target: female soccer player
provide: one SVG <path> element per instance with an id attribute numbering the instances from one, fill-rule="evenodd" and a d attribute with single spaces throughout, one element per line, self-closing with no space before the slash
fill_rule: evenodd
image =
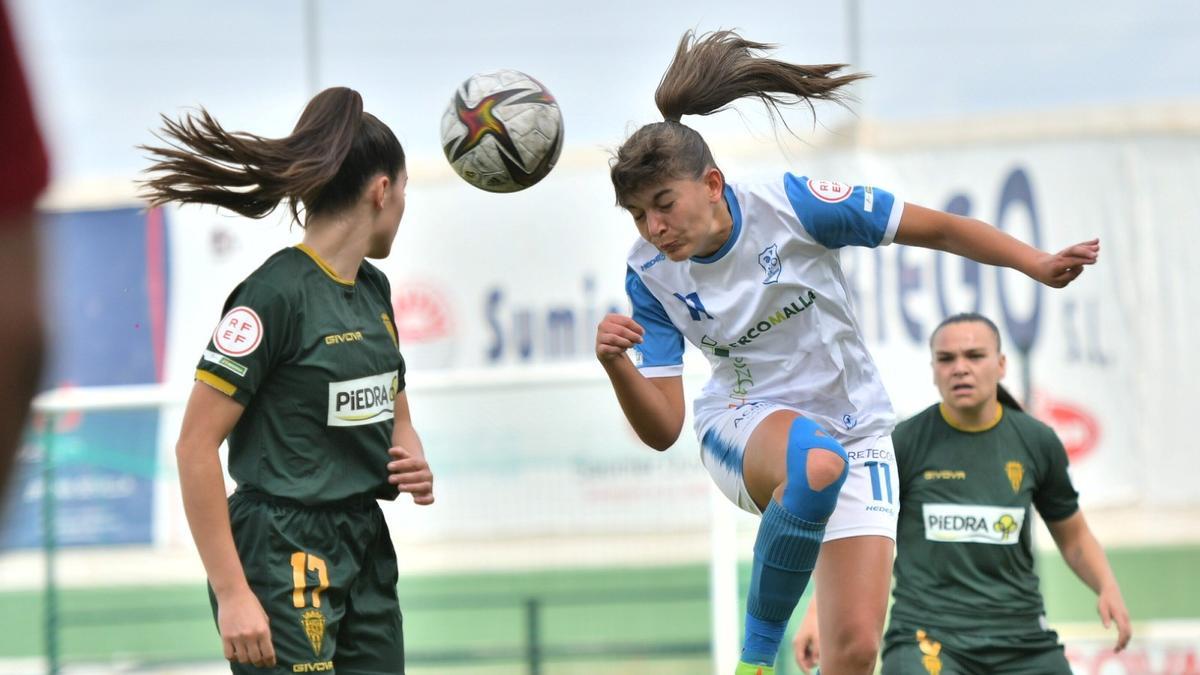
<path id="1" fill-rule="evenodd" d="M 1045 521 L 1068 566 L 1099 595 L 1097 608 L 1103 625 L 1117 624 L 1116 652 L 1126 647 L 1131 635 L 1128 612 L 1105 554 L 1085 521 L 1067 471 L 1068 458 L 1052 429 L 1026 414 L 999 382 L 1007 368 L 995 324 L 980 314 L 959 314 L 945 319 L 931 336 L 933 375 L 942 401 L 898 425 L 893 435 L 899 473 L 901 507 L 896 544 L 894 602 L 884 643 L 883 675 L 931 674 L 980 675 L 1069 675 L 1071 671 L 1055 632 L 1046 627 L 1032 552 L 1029 507 L 1034 506 Z M 810 669 L 822 655 L 812 606 L 795 639 L 797 662 Z"/>
<path id="2" fill-rule="evenodd" d="M 389 127 L 364 110 L 358 91 L 331 87 L 310 100 L 290 136 L 276 139 L 226 131 L 206 110 L 177 121 L 164 118 L 168 147 L 145 147 L 156 159 L 145 187 L 150 203 L 186 202 L 216 205 L 253 218 L 264 217 L 286 199 L 297 222 L 303 207 L 304 243 L 277 252 L 234 289 L 199 364 L 176 450 L 186 515 L 208 576 L 212 603 L 223 645 L 234 672 L 261 672 L 250 665 L 281 672 L 403 673 L 404 655 L 395 552 L 377 500 L 408 492 L 417 504 L 433 503 L 432 476 L 409 415 L 404 383 L 405 365 L 397 346 L 388 280 L 364 258 L 387 257 L 404 211 L 407 178 L 403 149 Z M 217 449 L 229 438 L 229 472 L 239 486 L 226 503 Z"/>
<path id="3" fill-rule="evenodd" d="M 1097 258 L 1098 240 L 1079 244 L 1054 255 L 1040 252 L 981 222 L 901 202 L 887 191 L 785 174 L 771 183 L 728 184 L 701 135 L 679 121 L 686 114 L 709 114 L 744 96 L 758 97 L 776 114 L 778 104 L 841 99 L 842 88 L 863 75 L 836 75 L 841 65 L 799 66 L 754 55 L 769 46 L 723 31 L 698 38 L 685 34 L 655 96 L 664 121 L 641 126 L 619 149 L 610 169 L 618 203 L 632 215 L 641 238 L 629 254 L 626 286 L 633 305 L 632 317 L 610 314 L 597 327 L 596 350 L 624 412 L 643 442 L 661 451 L 677 441 L 685 415 L 681 373 L 684 337 L 706 354 L 714 374 L 693 408 L 703 462 L 722 491 L 742 509 L 763 515 L 755 550 L 740 673 L 771 674 L 782 634 L 822 549 L 817 574 L 828 673 L 869 673 L 876 661 L 886 608 L 897 507 L 892 445 L 893 411 L 854 319 L 837 249 L 847 245 L 874 246 L 896 242 L 938 249 L 1017 269 L 1050 286 L 1063 287 Z"/>

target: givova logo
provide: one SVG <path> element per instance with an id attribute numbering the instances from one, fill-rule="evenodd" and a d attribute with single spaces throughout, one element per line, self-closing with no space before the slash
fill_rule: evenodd
<path id="1" fill-rule="evenodd" d="M 332 661 L 325 661 L 321 662 L 299 663 L 292 665 L 292 672 L 297 673 L 320 672 L 328 672 L 333 671 L 334 665 Z"/>
<path id="2" fill-rule="evenodd" d="M 372 424 L 392 419 L 394 415 L 394 403 L 398 387 L 398 375 L 394 371 L 357 379 L 339 382 L 329 383 L 327 425 L 340 427 Z"/>
<path id="3" fill-rule="evenodd" d="M 1002 545 L 1016 544 L 1025 519 L 1025 509 L 1016 507 L 928 503 L 923 505 L 926 540 L 944 542 L 969 542 Z"/>

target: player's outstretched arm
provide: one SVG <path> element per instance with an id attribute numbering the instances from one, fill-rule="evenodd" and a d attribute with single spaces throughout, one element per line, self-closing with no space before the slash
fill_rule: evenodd
<path id="1" fill-rule="evenodd" d="M 412 423 L 406 393 L 402 391 L 396 395 L 393 437 L 393 447 L 389 449 L 388 480 L 402 492 L 410 493 L 414 502 L 419 505 L 431 505 L 434 501 L 432 471 L 426 459 L 422 443 Z"/>
<path id="2" fill-rule="evenodd" d="M 681 376 L 646 378 L 638 370 L 626 354 L 627 350 L 642 342 L 644 329 L 630 317 L 617 314 L 607 314 L 597 327 L 596 354 L 609 378 L 624 414 L 641 440 L 656 450 L 665 450 L 675 443 L 681 432 L 685 415 L 685 406 Z"/>
<path id="3" fill-rule="evenodd" d="M 233 539 L 218 449 L 245 410 L 241 404 L 206 384 L 196 382 L 188 401 L 176 450 L 183 502 L 188 523 L 217 601 L 219 629 L 226 659 L 263 667 L 274 667 L 275 657 L 266 613 L 248 585 Z"/>
<path id="4" fill-rule="evenodd" d="M 896 243 L 946 251 L 987 264 L 1008 267 L 1019 271 L 1042 283 L 1055 288 L 1062 288 L 1079 276 L 1086 265 L 1095 264 L 1099 251 L 1099 240 L 1095 239 L 1070 246 L 1055 254 L 1041 251 L 981 221 L 906 203 L 895 238 Z"/>
<path id="5" fill-rule="evenodd" d="M 1125 648 L 1131 637 L 1130 619 L 1117 581 L 1102 548 L 1090 529 L 1081 511 L 1077 510 L 1074 514 L 1060 521 L 1047 522 L 1047 526 L 1066 563 L 1085 584 L 1098 594 L 1097 610 L 1105 629 L 1115 622 L 1118 633 L 1114 651 L 1118 652 Z"/>

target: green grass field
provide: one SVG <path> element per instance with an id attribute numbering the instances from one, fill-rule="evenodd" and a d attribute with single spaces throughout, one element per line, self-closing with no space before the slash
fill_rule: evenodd
<path id="1" fill-rule="evenodd" d="M 487 675 L 526 673 L 532 628 L 546 675 L 636 673 L 648 664 L 664 675 L 709 671 L 708 570 L 702 566 L 544 571 L 524 573 L 405 577 L 399 584 L 411 673 L 472 673 Z M 60 650 L 65 662 L 182 662 L 219 660 L 219 646 L 203 585 L 72 589 L 61 592 Z M 1111 550 L 1109 554 L 1135 621 L 1200 618 L 1200 587 L 1191 582 L 1200 563 L 1200 546 Z M 44 654 L 44 595 L 39 592 L 0 593 L 0 660 L 36 657 Z M 1053 623 L 1082 623 L 1095 621 L 1093 597 L 1056 555 L 1045 555 L 1040 562 L 1049 619 Z M 536 609 L 536 627 L 530 627 L 531 610 Z M 779 673 L 796 673 L 796 668 L 785 665 Z M 780 660 L 790 665 L 790 652 Z"/>

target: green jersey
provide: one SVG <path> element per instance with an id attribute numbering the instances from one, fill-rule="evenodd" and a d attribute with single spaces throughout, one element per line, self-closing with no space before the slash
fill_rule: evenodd
<path id="1" fill-rule="evenodd" d="M 1038 629 L 1044 610 L 1032 553 L 1029 505 L 1035 506 L 1044 521 L 1057 521 L 1071 516 L 1078 508 L 1076 492 L 1067 473 L 1068 459 L 1061 443 L 1052 429 L 1020 411 L 1002 407 L 993 425 L 982 431 L 963 431 L 950 424 L 937 404 L 900 424 L 893 433 L 900 483 L 900 508 L 898 520 L 892 633 L 911 639 L 910 628 L 943 629 L 944 635 L 989 633 L 998 637 Z"/>
<path id="2" fill-rule="evenodd" d="M 389 283 L 382 272 L 364 260 L 354 281 L 342 280 L 309 249 L 302 245 L 277 252 L 235 289 L 227 300 L 222 318 L 199 363 L 196 377 L 240 402 L 246 408 L 229 437 L 229 473 L 242 488 L 318 505 L 362 494 L 393 500 L 398 491 L 387 483 L 388 449 L 392 444 L 395 396 L 404 389 L 405 366 L 397 345 Z"/>

